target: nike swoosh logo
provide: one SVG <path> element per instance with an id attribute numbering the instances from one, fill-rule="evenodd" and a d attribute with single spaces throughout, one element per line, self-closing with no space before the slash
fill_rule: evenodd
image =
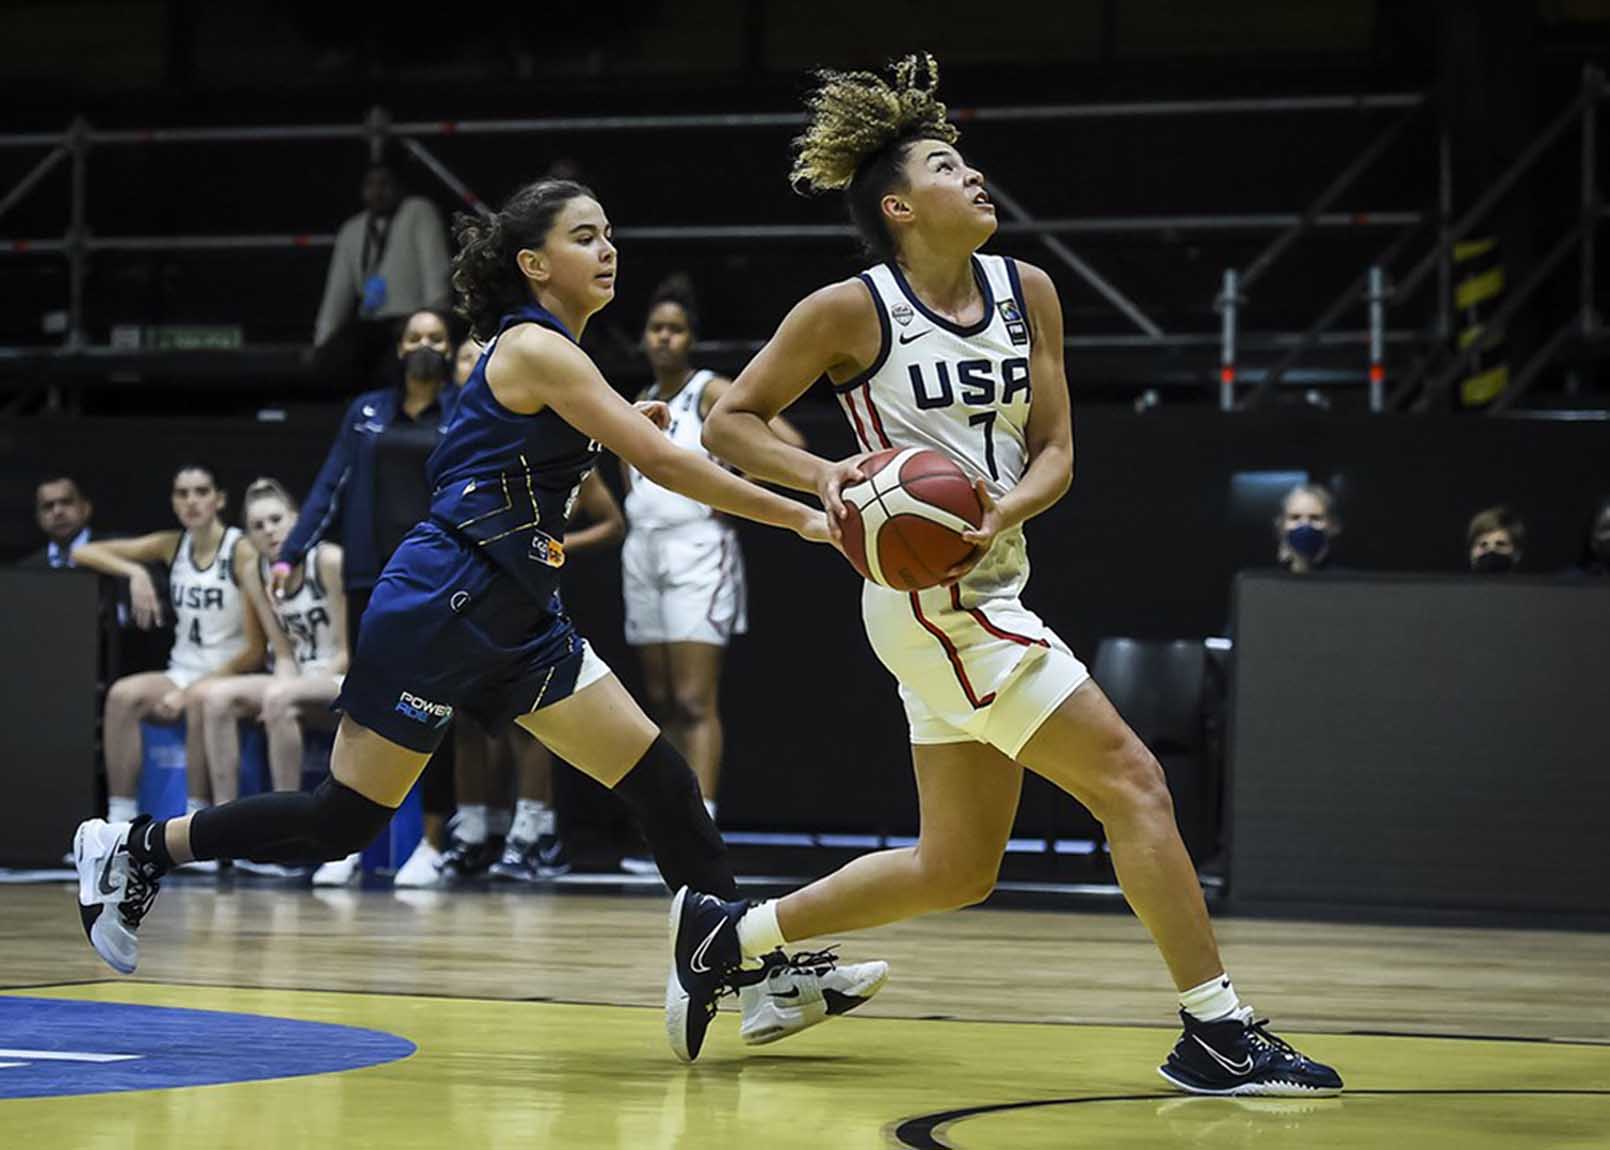
<path id="1" fill-rule="evenodd" d="M 908 344 L 930 333 L 934 329 L 926 329 L 924 331 L 909 335 L 902 333 L 899 337 L 899 342 L 903 345 Z"/>
<path id="2" fill-rule="evenodd" d="M 99 880 L 99 891 L 104 895 L 114 895 L 117 891 L 117 886 L 111 880 L 111 875 L 117 852 L 115 851 L 109 855 L 102 869 Z"/>
<path id="3" fill-rule="evenodd" d="M 1232 1075 L 1243 1076 L 1250 1074 L 1253 1068 L 1253 1059 L 1249 1056 L 1239 1063 L 1228 1060 L 1199 1037 L 1193 1035 L 1193 1039 L 1224 1069 Z"/>
<path id="4" fill-rule="evenodd" d="M 695 950 L 691 959 L 691 969 L 696 973 L 707 973 L 712 969 L 704 962 L 704 958 L 710 946 L 720 932 L 727 924 L 725 917 L 723 917 Z"/>
<path id="5" fill-rule="evenodd" d="M 771 992 L 770 996 L 774 998 L 792 999 L 799 998 L 801 994 L 800 989 L 796 987 L 787 992 Z"/>

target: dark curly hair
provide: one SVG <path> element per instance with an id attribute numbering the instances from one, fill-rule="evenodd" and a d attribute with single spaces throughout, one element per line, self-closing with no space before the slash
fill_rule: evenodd
<path id="1" fill-rule="evenodd" d="M 578 197 L 597 198 L 589 188 L 572 180 L 539 179 L 516 190 L 490 218 L 461 212 L 453 218 L 453 232 L 460 249 L 453 261 L 452 281 L 458 296 L 457 312 L 468 321 L 472 335 L 483 344 L 496 334 L 501 317 L 531 301 L 529 286 L 515 259 L 517 251 L 541 247 L 563 205 Z"/>
<path id="2" fill-rule="evenodd" d="M 690 277 L 684 272 L 677 272 L 664 279 L 654 290 L 649 300 L 648 309 L 649 314 L 662 303 L 674 303 L 683 309 L 691 335 L 697 335 L 699 328 L 699 318 L 695 291 Z"/>

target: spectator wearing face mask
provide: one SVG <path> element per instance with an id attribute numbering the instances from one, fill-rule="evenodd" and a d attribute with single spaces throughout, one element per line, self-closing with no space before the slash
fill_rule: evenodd
<path id="1" fill-rule="evenodd" d="M 347 602 L 346 627 L 352 651 L 360 618 L 383 567 L 402 535 L 422 516 L 428 492 L 399 532 L 391 520 L 397 517 L 388 494 L 382 492 L 380 439 L 404 431 L 422 432 L 434 440 L 446 418 L 444 387 L 448 383 L 453 350 L 446 315 L 424 308 L 408 316 L 395 343 L 396 384 L 360 394 L 347 409 L 335 441 L 292 530 L 281 546 L 273 569 L 274 590 L 279 590 L 317 542 L 329 537 L 338 520 L 343 557 L 343 588 Z M 418 459 L 417 487 L 425 489 L 423 454 Z"/>
<path id="2" fill-rule="evenodd" d="M 1467 530 L 1468 562 L 1471 572 L 1482 574 L 1501 574 L 1513 571 L 1521 562 L 1526 534 L 1525 526 L 1520 517 L 1505 506 L 1495 506 L 1476 513 L 1470 520 Z"/>
<path id="3" fill-rule="evenodd" d="M 1281 568 L 1293 574 L 1305 574 L 1325 569 L 1330 561 L 1333 543 L 1341 531 L 1342 523 L 1335 511 L 1335 498 L 1328 488 L 1317 484 L 1300 484 L 1288 490 L 1282 500 L 1280 513 L 1273 519 L 1277 546 L 1277 561 Z"/>
<path id="4" fill-rule="evenodd" d="M 1582 553 L 1578 561 L 1567 573 L 1580 577 L 1593 578 L 1610 578 L 1610 496 L 1606 496 L 1599 503 L 1589 523 L 1585 534 Z"/>

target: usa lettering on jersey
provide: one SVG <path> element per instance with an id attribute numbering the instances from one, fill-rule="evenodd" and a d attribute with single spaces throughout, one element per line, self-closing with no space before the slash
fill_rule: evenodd
<path id="1" fill-rule="evenodd" d="M 984 480 L 997 498 L 1017 483 L 1027 465 L 1026 427 L 1033 395 L 1031 360 L 1032 340 L 1015 265 L 1000 256 L 974 256 L 975 277 L 983 300 L 982 314 L 974 324 L 966 325 L 936 314 L 920 301 L 897 267 L 885 263 L 866 270 L 861 277 L 878 311 L 882 336 L 878 360 L 863 375 L 838 386 L 839 399 L 864 450 L 914 446 L 938 449 Z"/>

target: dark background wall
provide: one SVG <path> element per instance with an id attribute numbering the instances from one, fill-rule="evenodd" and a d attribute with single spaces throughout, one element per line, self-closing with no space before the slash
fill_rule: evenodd
<path id="1" fill-rule="evenodd" d="M 1605 683 L 1610 682 L 1610 586 L 1514 580 L 1368 577 L 1296 580 L 1251 576 L 1238 580 L 1230 882 L 1236 906 L 1295 913 L 1318 906 L 1591 913 L 1610 916 L 1610 860 L 1603 815 L 1610 806 L 1610 729 L 1604 722 Z"/>

